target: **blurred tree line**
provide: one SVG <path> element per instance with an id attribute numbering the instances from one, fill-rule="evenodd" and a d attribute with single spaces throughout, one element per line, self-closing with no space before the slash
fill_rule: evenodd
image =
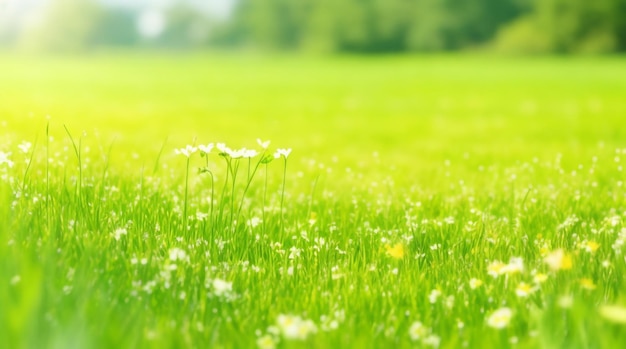
<path id="1" fill-rule="evenodd" d="M 101 2 L 85 0 L 57 0 L 50 3 L 37 25 L 13 35 L 13 43 L 52 50 L 78 50 L 102 46 L 147 46 L 188 48 L 209 46 L 228 47 L 254 47 L 287 50 L 305 50 L 329 52 L 358 52 L 365 53 L 414 51 L 487 50 L 521 53 L 606 53 L 626 50 L 626 0 L 261 0 L 238 0 L 233 12 L 228 19 L 216 19 L 183 1 L 176 2 L 164 10 L 165 27 L 157 37 L 144 38 L 137 29 L 137 20 L 140 13 L 138 8 L 105 6 Z"/>
<path id="2" fill-rule="evenodd" d="M 316 50 L 374 52 L 405 51 L 430 51 L 472 49 L 492 49 L 519 53 L 553 52 L 563 53 L 624 51 L 626 47 L 626 0 L 297 0 L 242 0 L 234 17 L 237 39 L 253 44 L 281 48 L 310 48 Z"/>

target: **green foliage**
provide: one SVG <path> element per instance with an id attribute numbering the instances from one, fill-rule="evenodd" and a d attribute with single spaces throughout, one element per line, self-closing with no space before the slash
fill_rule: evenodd
<path id="1" fill-rule="evenodd" d="M 505 50 L 528 52 L 587 53 L 605 53 L 623 49 L 625 44 L 620 28 L 624 21 L 624 0 L 602 0 L 594 1 L 572 0 L 535 0 L 533 3 L 534 11 L 528 15 L 517 20 L 501 32 L 498 40 L 499 46 Z"/>
<path id="2" fill-rule="evenodd" d="M 333 0 L 269 0 L 263 1 L 239 0 L 230 19 L 215 19 L 186 3 L 178 3 L 164 9 L 167 24 L 163 33 L 157 38 L 141 39 L 135 28 L 140 9 L 121 8 L 104 5 L 93 0 L 52 0 L 39 25 L 21 35 L 23 46 L 54 51 L 80 51 L 96 46 L 145 46 L 175 48 L 196 48 L 208 46 L 229 47 L 249 47 L 274 50 L 298 50 L 324 52 L 351 52 L 364 53 L 493 49 L 512 53 L 606 53 L 626 50 L 626 0 Z M 0 30 L 0 41 L 10 42 L 17 29 L 5 24 L 6 29 Z"/>
<path id="3" fill-rule="evenodd" d="M 177 5 L 172 7 L 166 12 L 167 24 L 163 34 L 150 43 L 153 45 L 174 48 L 189 48 L 198 47 L 206 45 L 210 37 L 210 32 L 213 27 L 209 21 L 205 17 L 189 6 L 183 5 Z"/>
<path id="4" fill-rule="evenodd" d="M 241 10 L 237 12 L 234 20 L 247 30 L 253 43 L 282 48 L 295 48 L 306 47 L 314 49 L 367 52 L 378 52 L 420 50 L 438 50 L 457 49 L 486 42 L 490 39 L 501 25 L 519 12 L 518 6 L 510 1 L 476 0 L 471 1 L 433 0 L 412 1 L 408 0 L 384 0 L 297 1 L 274 0 L 265 2 L 249 1 L 242 1 Z"/>
<path id="5" fill-rule="evenodd" d="M 293 1 L 273 0 L 260 2 L 244 0 L 234 18 L 235 26 L 249 35 L 244 35 L 248 43 L 265 47 L 288 49 L 308 48 L 326 51 L 384 52 L 395 51 L 439 51 L 483 47 L 496 38 L 496 47 L 502 50 L 523 53 L 550 52 L 573 53 L 602 53 L 625 48 L 624 33 L 626 6 L 624 0 L 603 0 L 595 1 L 573 0 L 461 0 L 384 0 Z"/>
<path id="6" fill-rule="evenodd" d="M 614 23 L 612 19 L 616 2 L 612 0 L 587 1 L 579 0 L 536 0 L 537 25 L 548 35 L 552 49 L 558 52 L 567 52 L 576 51 L 585 46 L 594 47 L 593 41 L 599 41 L 595 48 L 602 50 L 611 50 L 615 44 L 612 39 Z"/>
<path id="7" fill-rule="evenodd" d="M 537 26 L 533 16 L 529 15 L 516 20 L 499 31 L 495 41 L 495 48 L 501 52 L 521 54 L 533 54 L 550 52 L 552 49 L 550 38 Z"/>
<path id="8" fill-rule="evenodd" d="M 92 19 L 95 23 L 95 29 L 92 38 L 93 45 L 124 47 L 132 47 L 141 41 L 136 29 L 136 14 L 130 10 L 118 8 L 101 8 L 98 16 Z"/>

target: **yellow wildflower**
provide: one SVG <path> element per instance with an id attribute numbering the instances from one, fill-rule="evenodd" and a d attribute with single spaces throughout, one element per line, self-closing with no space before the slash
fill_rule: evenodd
<path id="1" fill-rule="evenodd" d="M 587 252 L 592 253 L 596 252 L 600 246 L 601 245 L 594 241 L 585 241 L 585 242 L 581 244 L 581 248 L 586 250 Z"/>
<path id="2" fill-rule="evenodd" d="M 545 274 L 541 273 L 537 273 L 533 278 L 533 280 L 536 284 L 540 284 L 544 282 L 548 279 L 548 276 Z"/>
<path id="3" fill-rule="evenodd" d="M 568 270 L 572 268 L 572 260 L 570 255 L 562 250 L 563 249 L 558 249 L 548 254 L 544 259 L 545 263 L 554 271 L 561 270 Z"/>
<path id="4" fill-rule="evenodd" d="M 403 258 L 405 254 L 404 247 L 402 243 L 398 243 L 391 247 L 390 245 L 386 245 L 386 253 L 393 258 L 397 259 L 401 259 Z"/>
<path id="5" fill-rule="evenodd" d="M 536 289 L 534 288 L 530 285 L 524 282 L 521 282 L 517 287 L 515 292 L 518 297 L 526 297 L 533 293 Z"/>
<path id="6" fill-rule="evenodd" d="M 475 289 L 479 287 L 483 284 L 483 281 L 479 279 L 473 278 L 469 280 L 469 285 L 471 289 Z"/>
<path id="7" fill-rule="evenodd" d="M 270 335 L 265 335 L 257 339 L 257 345 L 258 345 L 260 349 L 275 349 L 277 344 L 277 342 L 275 338 Z"/>
<path id="8" fill-rule="evenodd" d="M 579 280 L 579 282 L 582 288 L 590 290 L 594 290 L 596 287 L 596 286 L 592 280 L 588 278 L 583 278 Z"/>
<path id="9" fill-rule="evenodd" d="M 500 261 L 497 260 L 488 265 L 488 274 L 494 277 L 495 278 L 502 274 L 506 271 L 507 265 Z"/>

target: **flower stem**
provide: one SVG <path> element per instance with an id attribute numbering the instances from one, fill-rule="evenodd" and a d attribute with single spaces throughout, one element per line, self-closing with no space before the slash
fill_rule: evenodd
<path id="1" fill-rule="evenodd" d="M 280 217 L 281 233 L 284 233 L 284 224 L 283 211 L 284 197 L 286 181 L 287 157 L 284 157 L 284 163 L 283 180 L 280 209 Z"/>
<path id="2" fill-rule="evenodd" d="M 187 217 L 188 195 L 188 187 L 189 173 L 190 161 L 190 157 L 187 157 L 186 165 L 185 186 L 184 200 L 183 219 L 183 231 L 187 231 L 187 221 L 188 217 Z"/>

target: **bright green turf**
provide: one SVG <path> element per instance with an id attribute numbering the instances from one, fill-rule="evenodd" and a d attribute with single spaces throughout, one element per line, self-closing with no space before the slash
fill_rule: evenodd
<path id="1" fill-rule="evenodd" d="M 440 347 L 502 348 L 507 347 L 616 348 L 626 342 L 626 325 L 600 314 L 604 304 L 626 307 L 626 246 L 626 196 L 624 166 L 626 159 L 626 60 L 619 58 L 487 58 L 479 56 L 357 57 L 318 58 L 280 56 L 103 54 L 82 57 L 46 58 L 0 55 L 0 152 L 9 153 L 13 166 L 0 162 L 0 348 L 253 348 L 284 313 L 312 320 L 319 330 L 302 342 L 279 335 L 279 348 L 426 347 L 430 339 L 412 341 L 408 328 L 418 320 L 440 339 Z M 211 142 L 258 149 L 256 138 L 273 140 L 269 149 L 292 148 L 285 179 L 283 158 L 259 167 L 245 192 L 248 162 L 241 159 L 236 186 L 224 185 L 226 164 L 215 150 L 208 157 L 209 168 L 215 176 L 214 207 L 211 212 L 211 177 L 197 169 L 207 165 L 197 152 L 188 162 L 173 149 Z M 487 268 L 495 261 L 509 262 L 513 256 L 523 258 L 524 271 L 491 277 Z M 551 271 L 544 255 L 562 249 L 573 260 L 570 270 Z M 488 327 L 488 316 L 501 306 L 514 312 L 509 326 L 501 330 Z M 521 281 L 532 286 L 535 273 L 545 273 L 548 279 L 526 298 L 515 295 Z M 214 279 L 233 282 L 228 296 L 215 295 Z M 320 317 L 338 318 L 336 330 L 325 331 Z M 184 250 L 188 259 L 172 260 L 175 247 Z M 265 216 L 266 221 L 253 228 L 246 221 Z M 400 259 L 387 252 L 395 245 L 404 252 Z M 468 286 L 472 277 L 484 281 L 476 290 Z M 589 279 L 596 288 L 584 289 L 580 279 Z M 584 250 L 585 244 L 600 244 L 595 253 Z M 18 146 L 26 141 L 33 143 L 25 154 Z M 561 307 L 565 296 L 571 296 L 572 307 Z M 429 297 L 435 289 L 442 294 L 431 304 Z M 203 222 L 196 219 L 197 212 L 210 214 Z M 123 228 L 128 233 L 115 238 L 115 230 Z M 301 252 L 290 258 L 292 247 Z"/>

